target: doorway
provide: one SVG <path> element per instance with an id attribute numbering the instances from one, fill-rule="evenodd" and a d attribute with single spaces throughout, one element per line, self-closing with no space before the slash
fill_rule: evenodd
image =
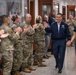
<path id="1" fill-rule="evenodd" d="M 66 6 L 62 6 L 62 8 L 63 20 L 66 21 Z"/>
<path id="2" fill-rule="evenodd" d="M 28 0 L 28 4 L 29 10 L 28 8 L 28 13 L 30 13 L 32 17 L 31 24 L 32 26 L 34 24 L 35 20 L 35 0 Z"/>
<path id="3" fill-rule="evenodd" d="M 67 20 L 69 17 L 69 15 L 73 15 L 71 16 L 75 17 L 75 5 L 67 5 Z"/>
<path id="4" fill-rule="evenodd" d="M 46 14 L 47 16 L 50 12 L 53 13 L 53 0 L 38 0 L 38 4 L 39 8 L 38 6 L 39 10 L 39 13 L 38 11 L 39 15 L 41 15 L 42 16 Z"/>

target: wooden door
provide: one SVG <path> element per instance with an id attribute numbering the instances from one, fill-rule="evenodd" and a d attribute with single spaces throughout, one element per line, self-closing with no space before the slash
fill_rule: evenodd
<path id="1" fill-rule="evenodd" d="M 69 17 L 69 15 L 73 15 L 71 16 L 75 17 L 75 5 L 67 5 L 67 20 Z"/>
<path id="2" fill-rule="evenodd" d="M 28 13 L 30 13 L 32 17 L 31 24 L 32 26 L 35 22 L 35 0 L 28 0 Z M 35 47 L 35 43 L 33 43 L 33 50 L 37 49 Z"/>
<path id="3" fill-rule="evenodd" d="M 42 15 L 43 11 L 42 9 L 43 5 L 44 5 L 48 6 L 46 5 L 50 6 L 50 10 L 52 10 L 48 13 L 52 12 L 50 13 L 53 13 L 53 0 L 38 0 L 38 4 L 39 12 L 38 11 L 39 15 L 41 15 L 42 17 L 43 13 Z"/>
<path id="4" fill-rule="evenodd" d="M 35 0 L 28 0 L 28 9 L 29 7 L 28 11 L 31 15 L 32 16 L 31 25 L 35 24 L 34 23 L 35 17 Z"/>
<path id="5" fill-rule="evenodd" d="M 40 16 L 44 17 L 42 16 L 46 14 L 49 15 L 49 13 L 53 14 L 53 0 L 38 0 L 38 5 L 39 13 L 38 11 L 39 15 L 42 15 Z M 50 10 L 48 13 L 46 12 L 45 11 L 43 15 L 43 6 L 48 7 L 49 7 L 49 11 Z M 51 48 L 51 43 L 50 46 L 49 48 Z M 48 8 L 47 7 L 47 9 L 48 9 Z"/>
<path id="6" fill-rule="evenodd" d="M 62 8 L 63 20 L 66 21 L 66 6 L 62 6 Z"/>

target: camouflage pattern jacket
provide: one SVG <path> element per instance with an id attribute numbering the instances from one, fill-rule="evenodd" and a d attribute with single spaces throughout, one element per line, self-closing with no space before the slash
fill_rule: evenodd
<path id="1" fill-rule="evenodd" d="M 16 39 L 14 38 L 18 36 L 17 35 L 13 33 L 12 29 L 8 26 L 3 24 L 0 28 L 1 29 L 3 29 L 5 33 L 8 33 L 10 35 L 7 37 L 2 39 L 1 42 L 1 46 L 2 50 L 8 50 L 6 51 L 13 50 L 14 50 L 13 41 Z"/>
<path id="2" fill-rule="evenodd" d="M 74 25 L 74 20 L 72 19 L 68 19 L 66 22 L 69 28 L 71 35 L 73 34 L 74 27 L 75 23 Z"/>
<path id="3" fill-rule="evenodd" d="M 25 26 L 29 27 L 31 29 L 27 32 L 23 32 L 22 35 L 22 39 L 25 41 L 23 42 L 29 43 L 33 43 L 33 39 L 34 41 L 33 36 L 35 32 L 35 31 L 30 24 L 31 23 L 23 22 L 22 27 L 23 30 Z"/>
<path id="4" fill-rule="evenodd" d="M 36 25 L 40 26 L 39 27 L 38 29 L 35 29 L 34 40 L 37 41 L 45 41 L 45 31 L 44 26 L 40 23 Z"/>
<path id="5" fill-rule="evenodd" d="M 15 45 L 20 43 L 21 45 L 23 42 L 23 41 L 21 37 L 22 31 L 16 38 L 15 36 L 14 47 Z M 20 27 L 18 25 L 14 24 L 13 24 L 11 28 L 12 28 L 13 32 L 16 33 L 14 32 L 15 28 Z"/>

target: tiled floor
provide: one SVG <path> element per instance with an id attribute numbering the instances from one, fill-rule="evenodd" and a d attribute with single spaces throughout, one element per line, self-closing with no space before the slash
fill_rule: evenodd
<path id="1" fill-rule="evenodd" d="M 64 66 L 62 74 L 59 74 L 62 75 L 76 75 L 75 62 L 75 58 L 76 60 L 75 55 L 74 47 L 69 47 L 66 49 L 66 53 Z M 58 73 L 58 70 L 55 69 L 55 61 L 53 55 L 48 59 L 46 60 L 45 64 L 47 64 L 47 67 L 39 68 L 41 67 L 34 66 L 36 67 L 36 71 L 34 71 L 30 73 L 24 73 L 22 72 L 23 75 L 59 75 Z"/>

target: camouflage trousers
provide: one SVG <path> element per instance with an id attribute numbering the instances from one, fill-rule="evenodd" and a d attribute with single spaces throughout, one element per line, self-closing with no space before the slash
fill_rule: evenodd
<path id="1" fill-rule="evenodd" d="M 14 55 L 13 60 L 13 66 L 12 71 L 19 71 L 21 66 L 22 66 L 23 58 L 23 45 L 21 43 L 17 43 L 15 46 L 14 54 L 13 57 Z"/>
<path id="2" fill-rule="evenodd" d="M 27 67 L 32 65 L 33 61 L 32 62 L 33 56 L 33 43 L 26 43 L 24 44 L 23 55 L 23 61 L 22 68 L 23 70 Z"/>
<path id="3" fill-rule="evenodd" d="M 45 50 L 44 51 L 45 46 L 45 42 L 41 41 L 43 42 L 36 42 L 36 50 L 34 56 L 34 60 L 38 62 L 41 62 L 43 58 Z"/>
<path id="4" fill-rule="evenodd" d="M 2 65 L 3 75 L 11 75 L 10 72 L 11 74 L 13 60 L 13 50 L 8 50 L 10 51 L 5 50 L 3 51 L 2 52 L 2 61 L 3 61 Z"/>

